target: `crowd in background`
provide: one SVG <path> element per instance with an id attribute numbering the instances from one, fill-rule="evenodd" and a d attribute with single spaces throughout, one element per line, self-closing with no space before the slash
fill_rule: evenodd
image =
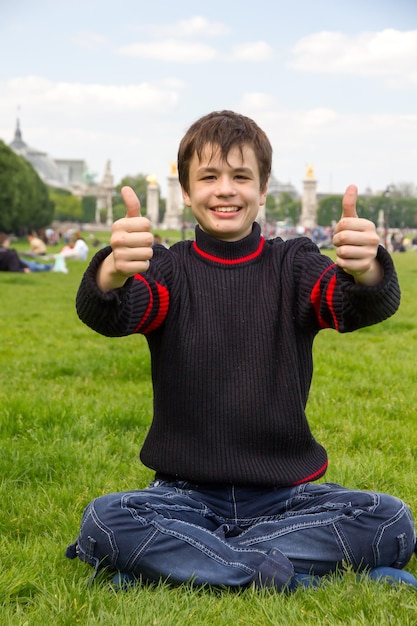
<path id="1" fill-rule="evenodd" d="M 103 244 L 92 233 L 88 235 L 89 243 L 76 229 L 70 229 L 63 232 L 51 228 L 28 234 L 29 249 L 19 253 L 10 247 L 13 237 L 5 233 L 0 233 L 0 271 L 22 272 L 26 273 L 42 271 L 69 272 L 65 261 L 69 259 L 74 260 L 87 261 L 89 255 L 90 247 L 98 247 Z M 296 226 L 290 226 L 283 223 L 270 224 L 266 223 L 263 228 L 263 233 L 266 238 L 280 237 L 285 240 L 302 236 L 306 236 L 312 239 L 320 249 L 332 249 L 333 228 L 317 226 L 312 232 Z M 404 252 L 408 250 L 417 250 L 417 233 L 413 231 L 405 233 L 398 229 L 387 230 L 381 238 L 381 244 L 391 252 Z M 155 242 L 160 243 L 167 247 L 171 243 L 169 239 L 163 239 L 159 234 L 155 234 Z M 48 254 L 48 246 L 61 247 L 58 252 Z"/>
<path id="2" fill-rule="evenodd" d="M 89 253 L 89 246 L 85 238 L 77 231 L 70 230 L 63 233 L 49 228 L 45 230 L 30 233 L 27 237 L 30 248 L 19 253 L 11 247 L 13 237 L 6 233 L 0 233 L 0 271 L 27 273 L 43 271 L 50 271 L 68 273 L 68 268 L 66 263 L 68 259 L 74 260 L 87 261 Z M 59 252 L 48 253 L 48 246 L 60 247 Z M 92 244 L 96 248 L 101 243 L 91 234 Z"/>

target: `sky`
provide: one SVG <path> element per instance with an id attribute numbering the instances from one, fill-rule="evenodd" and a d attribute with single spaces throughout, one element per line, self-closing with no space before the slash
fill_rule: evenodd
<path id="1" fill-rule="evenodd" d="M 163 196 L 182 135 L 197 118 L 214 110 L 231 109 L 253 118 L 267 133 L 273 148 L 273 174 L 280 182 L 293 184 L 300 194 L 308 165 L 312 164 L 320 193 L 342 193 L 348 184 L 357 184 L 360 193 L 382 191 L 392 184 L 410 183 L 417 188 L 417 0 L 251 0 L 213 0 L 209 3 L 129 0 L 13 0 L 0 6 L 0 139 L 10 144 L 19 117 L 24 142 L 59 159 L 84 159 L 99 182 L 109 159 L 116 184 L 126 175 L 156 175 Z"/>

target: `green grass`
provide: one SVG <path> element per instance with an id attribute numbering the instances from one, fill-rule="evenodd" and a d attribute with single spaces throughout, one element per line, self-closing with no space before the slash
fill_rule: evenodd
<path id="1" fill-rule="evenodd" d="M 297 625 L 417 625 L 417 593 L 411 589 L 358 581 L 349 571 L 343 579 L 330 581 L 317 590 L 298 591 L 292 596 L 249 590 L 238 593 L 206 589 L 194 590 L 187 586 L 173 589 L 162 584 L 116 593 L 106 579 L 89 586 L 90 568 L 77 560 L 72 562 L 64 557 L 65 547 L 76 537 L 83 508 L 94 496 L 111 491 L 145 487 L 153 474 L 139 463 L 138 452 L 150 421 L 152 402 L 149 360 L 146 342 L 142 336 L 113 339 L 101 337 L 82 324 L 75 315 L 74 298 L 85 264 L 68 261 L 69 274 L 42 273 L 25 275 L 1 273 L 0 350 L 0 612 L 2 624 L 24 626 L 91 624 L 160 626 Z M 417 339 L 417 252 L 395 255 L 403 293 L 400 311 L 380 325 L 342 336 L 332 331 L 323 331 L 315 343 L 315 373 L 307 412 L 315 435 L 329 450 L 330 464 L 326 479 L 354 488 L 382 490 L 403 497 L 417 514 L 417 436 L 415 423 L 417 400 L 416 369 Z M 417 576 L 417 563 L 414 559 L 407 568 Z M 16 246 L 25 249 L 25 241 Z"/>

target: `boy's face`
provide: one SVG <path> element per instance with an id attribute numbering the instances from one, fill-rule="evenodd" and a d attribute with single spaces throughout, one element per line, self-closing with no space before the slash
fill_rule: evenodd
<path id="1" fill-rule="evenodd" d="M 224 241 L 237 241 L 250 234 L 260 206 L 266 202 L 266 190 L 260 191 L 259 169 L 254 150 L 249 146 L 244 146 L 242 153 L 238 147 L 232 148 L 227 157 L 227 163 L 222 159 L 219 148 L 215 146 L 207 145 L 202 154 L 200 161 L 195 153 L 190 163 L 189 174 L 189 192 L 183 191 L 184 203 L 191 207 L 194 215 L 200 226 L 206 233 Z"/>

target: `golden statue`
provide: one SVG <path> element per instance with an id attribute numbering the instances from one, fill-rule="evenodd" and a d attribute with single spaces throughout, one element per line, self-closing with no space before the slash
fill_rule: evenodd
<path id="1" fill-rule="evenodd" d="M 310 164 L 307 166 L 306 179 L 309 180 L 315 180 L 314 172 L 312 164 Z"/>
<path id="2" fill-rule="evenodd" d="M 172 176 L 176 176 L 178 175 L 177 164 L 176 162 L 172 162 L 171 160 L 170 165 L 170 173 Z"/>
<path id="3" fill-rule="evenodd" d="M 157 180 L 156 176 L 152 174 L 147 176 L 146 179 L 147 182 L 150 187 L 157 187 Z"/>

